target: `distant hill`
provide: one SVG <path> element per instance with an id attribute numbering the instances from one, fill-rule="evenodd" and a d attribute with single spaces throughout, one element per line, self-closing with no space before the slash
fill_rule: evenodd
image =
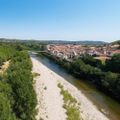
<path id="1" fill-rule="evenodd" d="M 120 40 L 116 40 L 116 41 L 109 43 L 112 44 L 119 44 L 120 46 Z"/>
<path id="2" fill-rule="evenodd" d="M 94 41 L 90 40 L 80 41 L 73 40 L 75 41 L 71 40 L 72 41 L 64 40 L 26 40 L 14 39 L 10 39 L 0 38 L 0 42 L 21 42 L 25 43 L 23 42 L 27 43 L 25 42 L 33 43 L 46 44 L 75 44 L 88 45 L 101 45 L 108 44 L 106 42 L 102 41 Z"/>
<path id="3" fill-rule="evenodd" d="M 107 44 L 105 42 L 101 41 L 74 41 L 60 40 L 51 40 L 47 41 L 39 41 L 42 42 L 49 44 L 74 44 L 87 45 L 102 45 Z"/>

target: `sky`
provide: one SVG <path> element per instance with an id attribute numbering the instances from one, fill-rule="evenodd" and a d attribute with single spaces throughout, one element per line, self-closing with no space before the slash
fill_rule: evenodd
<path id="1" fill-rule="evenodd" d="M 0 0 L 0 38 L 10 38 L 27 39 L 48 40 L 100 40 L 109 42 L 120 39 L 120 0 Z"/>

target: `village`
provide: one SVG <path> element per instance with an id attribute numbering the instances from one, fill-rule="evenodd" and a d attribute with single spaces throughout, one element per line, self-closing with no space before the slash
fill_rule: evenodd
<path id="1" fill-rule="evenodd" d="M 105 60 L 108 59 L 115 54 L 119 54 L 120 52 L 120 46 L 119 44 L 111 45 L 113 44 L 108 44 L 100 46 L 88 46 L 82 45 L 66 44 L 68 45 L 64 44 L 61 45 L 57 44 L 50 44 L 52 45 L 47 45 L 47 50 L 50 54 L 58 57 L 63 59 L 70 60 L 74 58 L 77 58 L 86 54 L 90 55 L 97 59 Z"/>

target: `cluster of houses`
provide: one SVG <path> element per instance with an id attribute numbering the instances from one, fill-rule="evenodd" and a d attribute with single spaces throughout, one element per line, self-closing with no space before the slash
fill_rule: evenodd
<path id="1" fill-rule="evenodd" d="M 77 57 L 79 57 L 85 54 L 88 54 L 95 57 L 104 57 L 105 59 L 110 57 L 114 54 L 118 54 L 119 53 L 120 55 L 120 46 L 118 45 L 112 45 L 108 44 L 110 45 L 98 46 L 90 46 L 74 45 L 70 44 L 66 45 L 50 44 L 52 45 L 48 45 L 47 48 L 48 52 L 55 56 L 65 59 L 71 59 Z"/>

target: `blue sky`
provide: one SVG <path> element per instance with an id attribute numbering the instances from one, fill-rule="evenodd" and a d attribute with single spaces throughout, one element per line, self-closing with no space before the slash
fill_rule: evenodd
<path id="1" fill-rule="evenodd" d="M 29 39 L 52 40 L 96 40 L 111 41 L 115 40 L 120 39 L 120 0 L 0 0 L 0 37 L 10 38 Z"/>

